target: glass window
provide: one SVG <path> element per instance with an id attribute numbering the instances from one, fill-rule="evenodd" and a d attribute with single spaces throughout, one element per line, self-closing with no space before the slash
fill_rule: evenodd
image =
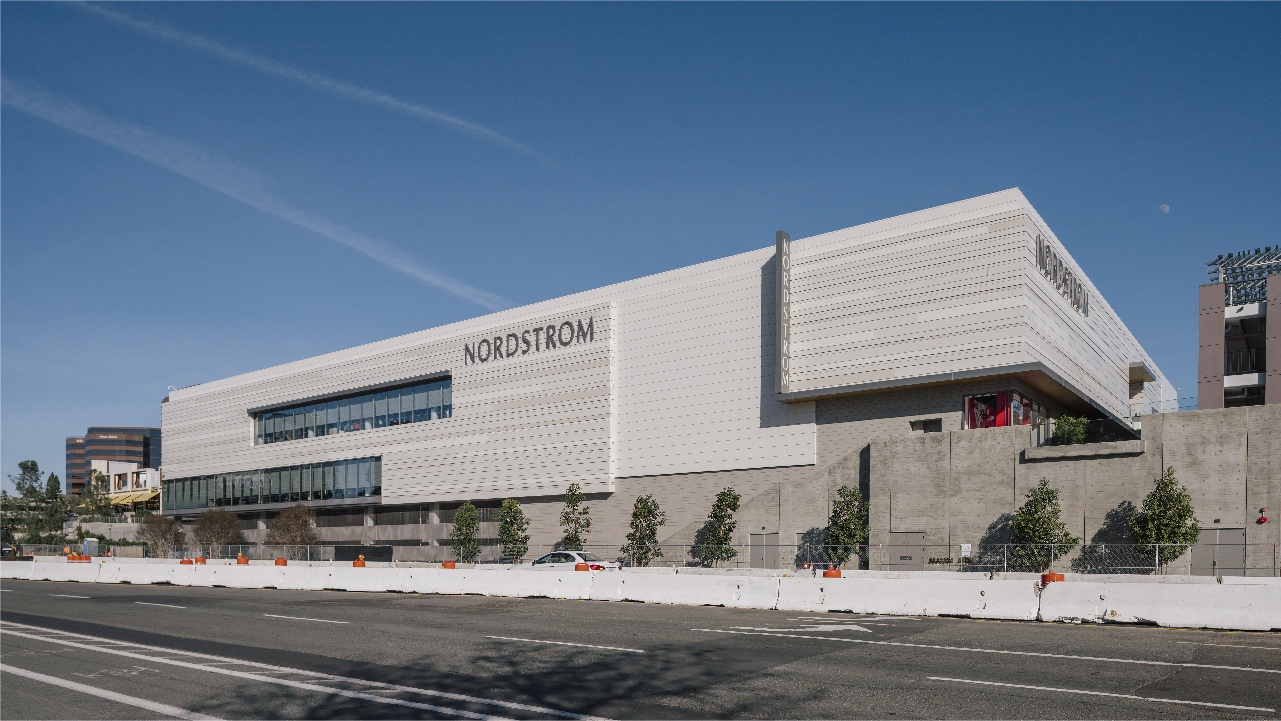
<path id="1" fill-rule="evenodd" d="M 429 394 L 428 406 L 430 413 L 429 418 L 433 420 L 441 418 L 442 394 L 443 384 L 439 382 L 429 384 Z"/>
<path id="2" fill-rule="evenodd" d="M 372 471 L 374 463 L 373 459 L 368 458 L 359 460 L 359 468 L 361 491 L 361 496 L 368 496 L 373 495 L 373 475 Z"/>
<path id="3" fill-rule="evenodd" d="M 350 423 L 348 427 L 349 432 L 361 429 L 361 423 L 362 419 L 361 412 L 361 403 L 359 399 L 348 399 L 344 402 L 349 407 Z"/>
<path id="4" fill-rule="evenodd" d="M 272 443 L 432 420 L 452 416 L 451 380 L 425 383 L 317 404 L 259 414 L 255 420 L 255 436 L 258 443 Z"/>
<path id="5" fill-rule="evenodd" d="M 339 418 L 338 431 L 341 433 L 350 431 L 350 407 L 348 403 L 340 400 L 338 408 L 338 420 Z"/>
<path id="6" fill-rule="evenodd" d="M 417 423 L 430 420 L 430 413 L 427 407 L 428 391 L 430 384 L 424 383 L 416 386 L 412 389 L 414 393 L 413 412 L 413 422 Z"/>
<path id="7" fill-rule="evenodd" d="M 401 415 L 400 419 L 402 424 L 408 424 L 413 422 L 414 392 L 413 388 L 400 389 L 401 405 Z"/>
<path id="8" fill-rule="evenodd" d="M 399 425 L 400 421 L 401 403 L 401 397 L 399 391 L 391 391 L 388 395 L 388 425 Z"/>
<path id="9" fill-rule="evenodd" d="M 442 383 L 443 387 L 441 418 L 452 418 L 452 379 L 447 379 Z"/>
<path id="10" fill-rule="evenodd" d="M 1010 425 L 1010 392 L 1005 392 L 992 394 L 969 396 L 965 398 L 964 415 L 964 429 L 970 429 L 1000 427 Z"/>

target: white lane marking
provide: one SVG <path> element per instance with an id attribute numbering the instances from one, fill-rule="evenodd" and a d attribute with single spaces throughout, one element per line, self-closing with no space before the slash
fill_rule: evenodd
<path id="1" fill-rule="evenodd" d="M 64 594 L 49 594 L 50 596 L 55 597 L 59 597 L 81 599 L 87 599 L 92 598 L 87 596 L 72 595 Z"/>
<path id="2" fill-rule="evenodd" d="M 281 673 L 296 674 L 324 681 L 342 682 L 398 691 L 412 694 L 547 714 L 585 721 L 606 721 L 596 717 L 532 705 L 387 683 L 278 666 L 194 652 L 180 651 L 141 644 L 127 644 L 133 648 L 181 655 L 187 657 L 240 665 L 259 669 L 258 673 Z M 20 628 L 84 640 L 125 644 L 110 639 L 47 629 L 40 627 L 5 621 L 0 623 L 0 632 L 66 645 L 81 646 L 104 652 L 157 660 L 153 657 L 132 654 L 96 646 L 72 643 L 61 638 L 16 632 L 9 629 Z M 215 671 L 223 670 L 204 665 L 198 665 L 194 667 Z M 277 679 L 264 678 L 260 680 L 273 681 Z"/>
<path id="3" fill-rule="evenodd" d="M 782 637 L 890 646 L 1012 655 L 1079 660 L 1125 663 L 1144 665 L 1217 669 L 1264 673 L 1281 674 L 1281 669 L 1266 669 L 1230 666 L 1103 657 L 1080 656 L 1075 655 L 948 646 L 847 638 L 843 637 L 821 636 L 714 629 L 691 629 L 695 631 L 732 634 L 777 636 Z"/>
<path id="4" fill-rule="evenodd" d="M 253 680 L 312 691 L 317 691 L 352 698 L 415 708 L 480 720 L 495 720 L 512 721 L 500 717 L 492 716 L 461 710 L 395 699 L 387 699 L 379 696 L 309 683 L 271 677 L 258 674 L 219 668 L 212 666 L 106 648 L 59 639 L 39 636 L 0 629 L 0 633 L 5 633 L 69 646 L 182 667 Z"/>
<path id="5" fill-rule="evenodd" d="M 1024 689 L 1070 693 L 1139 700 L 1144 701 L 1207 706 L 1211 707 L 1274 713 L 1274 708 L 1255 707 L 1154 697 L 1143 697 L 1135 695 L 1083 690 L 1003 683 L 940 677 L 926 677 L 931 680 L 995 686 Z"/>
<path id="6" fill-rule="evenodd" d="M 218 721 L 217 717 L 204 715 L 184 709 L 130 696 L 84 684 L 42 674 L 28 670 L 0 664 L 0 672 L 10 673 L 30 679 L 91 695 L 148 710 L 173 717 L 195 721 Z"/>
<path id="7" fill-rule="evenodd" d="M 1246 648 L 1268 650 L 1281 650 L 1281 647 L 1266 647 L 1260 646 L 1238 645 L 1207 643 L 1182 641 L 1177 641 L 1178 644 L 1188 644 L 1221 647 Z"/>
<path id="8" fill-rule="evenodd" d="M 645 653 L 645 650 L 616 647 L 575 643 L 541 640 L 519 638 L 492 636 L 485 637 L 491 639 L 558 645 L 593 648 L 638 653 Z"/>
<path id="9" fill-rule="evenodd" d="M 156 606 L 172 608 L 180 609 L 184 609 L 187 607 L 174 605 L 166 604 L 144 602 L 135 602 L 135 604 Z"/>
<path id="10" fill-rule="evenodd" d="M 321 622 L 340 624 L 345 624 L 350 623 L 345 621 L 338 621 L 299 617 L 294 617 L 271 614 L 263 614 L 264 616 L 269 617 L 294 620 L 299 620 Z"/>
<path id="11" fill-rule="evenodd" d="M 783 632 L 822 631 L 853 630 L 866 632 L 870 632 L 870 629 L 860 625 L 849 623 L 836 624 L 812 625 L 791 629 L 780 629 L 764 627 L 730 627 L 736 630 L 761 631 Z"/>

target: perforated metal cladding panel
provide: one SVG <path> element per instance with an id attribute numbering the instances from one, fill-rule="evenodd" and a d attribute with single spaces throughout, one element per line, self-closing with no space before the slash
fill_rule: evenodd
<path id="1" fill-rule="evenodd" d="M 579 483 L 585 493 L 613 492 L 613 352 L 616 323 L 611 305 L 599 305 L 480 330 L 444 344 L 458 362 L 451 364 L 454 417 L 440 422 L 462 427 L 439 440 L 419 442 L 403 452 L 383 454 L 383 502 L 395 503 L 462 498 L 524 497 L 561 494 L 570 483 Z"/>
<path id="2" fill-rule="evenodd" d="M 616 322 L 612 304 L 599 303 L 475 324 L 450 335 L 413 343 L 387 341 L 290 365 L 293 372 L 263 371 L 209 385 L 205 392 L 174 393 L 163 407 L 164 420 L 174 440 L 174 453 L 165 474 L 173 478 L 380 456 L 383 504 L 561 494 L 570 483 L 579 483 L 587 493 L 613 490 L 614 353 Z M 442 404 L 453 404 L 451 417 L 256 446 L 254 421 L 248 410 L 297 400 L 322 398 L 408 379 L 439 376 L 448 373 L 453 387 L 440 392 Z M 487 352 L 475 352 L 483 341 Z"/>

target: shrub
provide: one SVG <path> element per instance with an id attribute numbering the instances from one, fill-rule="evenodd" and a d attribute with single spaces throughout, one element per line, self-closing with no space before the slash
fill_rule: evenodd
<path id="1" fill-rule="evenodd" d="M 1086 442 L 1090 422 L 1086 418 L 1069 416 L 1064 415 L 1056 419 L 1052 437 L 1056 445 L 1064 445 L 1081 444 Z"/>

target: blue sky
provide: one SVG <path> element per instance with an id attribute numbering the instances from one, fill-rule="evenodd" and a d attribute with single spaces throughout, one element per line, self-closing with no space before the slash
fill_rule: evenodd
<path id="1" fill-rule="evenodd" d="M 6 2 L 0 6 L 3 83 L 0 236 L 0 464 L 7 475 L 28 457 L 63 476 L 63 439 L 93 425 L 157 425 L 167 386 L 182 387 L 465 319 L 506 304 L 521 305 L 770 245 L 778 228 L 803 237 L 1016 186 L 1023 191 L 1183 395 L 1196 393 L 1196 295 L 1208 257 L 1278 243 L 1281 92 L 1281 4 L 723 4 L 113 3 L 92 5 Z"/>

